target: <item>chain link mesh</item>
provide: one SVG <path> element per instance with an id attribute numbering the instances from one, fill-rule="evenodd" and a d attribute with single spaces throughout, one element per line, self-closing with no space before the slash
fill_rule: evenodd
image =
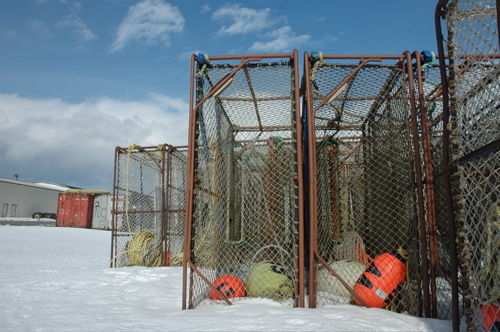
<path id="1" fill-rule="evenodd" d="M 500 167 L 498 145 L 500 134 L 499 110 L 500 102 L 500 77 L 499 47 L 497 2 L 491 0 L 487 1 L 455 0 L 446 8 L 445 17 L 448 32 L 447 50 L 450 61 L 449 83 L 450 101 L 451 158 L 457 168 L 452 177 L 453 199 L 458 232 L 458 246 L 460 269 L 462 279 L 461 288 L 463 293 L 467 328 L 474 331 L 499 329 L 500 313 L 500 265 L 498 261 L 500 234 L 500 203 L 498 178 Z"/>
<path id="2" fill-rule="evenodd" d="M 317 272 L 316 283 L 318 305 L 345 303 L 365 304 L 400 312 L 419 314 L 420 302 L 419 248 L 417 226 L 413 147 L 411 142 L 409 98 L 402 63 L 366 64 L 356 73 L 357 63 L 323 63 L 314 67 L 314 78 L 311 85 L 313 108 L 317 108 L 327 95 L 337 87 L 339 92 L 333 100 L 314 112 L 314 133 L 316 148 L 316 164 L 317 201 L 316 205 L 317 221 L 317 252 L 354 292 L 350 292 L 322 264 L 316 263 Z M 350 80 L 345 81 L 351 73 L 355 73 Z"/>
<path id="3" fill-rule="evenodd" d="M 161 266 L 170 265 L 172 257 L 182 252 L 184 217 L 184 202 L 187 159 L 187 150 L 166 145 L 161 145 L 157 147 L 141 147 L 117 148 L 116 153 L 113 218 L 111 263 L 112 267 L 134 266 Z"/>
<path id="4" fill-rule="evenodd" d="M 268 298 L 293 305 L 298 293 L 298 232 L 299 214 L 298 207 L 296 117 L 298 105 L 294 94 L 298 85 L 294 78 L 298 66 L 291 61 L 278 61 L 267 63 L 251 63 L 238 70 L 223 92 L 207 99 L 198 109 L 196 115 L 196 137 L 193 148 L 195 156 L 193 203 L 192 236 L 188 241 L 191 246 L 191 263 L 222 293 L 234 300 L 244 296 Z M 197 69 L 195 75 L 196 103 L 200 102 L 221 79 L 235 69 L 238 65 L 213 63 Z M 217 303 L 222 299 L 200 276 L 191 270 L 189 286 L 189 306 L 193 308 L 203 303 Z"/>

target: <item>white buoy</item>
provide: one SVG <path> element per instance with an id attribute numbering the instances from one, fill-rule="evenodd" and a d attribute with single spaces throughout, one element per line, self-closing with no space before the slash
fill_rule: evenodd
<path id="1" fill-rule="evenodd" d="M 326 292 L 336 296 L 347 298 L 350 300 L 352 296 L 351 294 L 336 277 L 330 274 L 326 268 L 322 268 L 318 270 L 317 279 L 318 291 L 322 292 Z M 361 275 L 365 270 L 367 266 L 355 261 L 342 260 L 331 263 L 330 265 L 335 272 L 352 288 L 354 288 L 356 282 Z"/>

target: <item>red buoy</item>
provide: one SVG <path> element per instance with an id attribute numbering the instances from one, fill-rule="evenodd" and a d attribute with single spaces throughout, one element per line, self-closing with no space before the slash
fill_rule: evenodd
<path id="1" fill-rule="evenodd" d="M 229 298 L 241 297 L 245 297 L 246 295 L 245 285 L 243 281 L 239 278 L 233 275 L 227 274 L 219 277 L 212 283 L 217 289 L 220 292 L 225 295 Z M 222 300 L 222 298 L 216 290 L 212 289 L 210 291 L 209 298 L 215 300 Z"/>
<path id="2" fill-rule="evenodd" d="M 357 294 L 369 307 L 384 308 L 388 303 L 391 293 L 395 291 L 397 287 L 405 281 L 407 272 L 406 271 L 405 258 L 394 249 L 389 253 L 385 253 L 378 256 L 373 260 L 371 264 L 360 277 L 354 286 L 354 290 Z M 355 296 L 355 300 L 358 305 L 364 305 L 358 300 Z"/>

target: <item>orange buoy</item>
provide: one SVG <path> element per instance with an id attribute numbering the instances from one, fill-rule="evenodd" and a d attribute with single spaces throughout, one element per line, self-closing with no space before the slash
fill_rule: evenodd
<path id="1" fill-rule="evenodd" d="M 382 254 L 376 257 L 357 281 L 353 289 L 361 299 L 370 307 L 383 308 L 387 305 L 391 295 L 397 288 L 401 284 L 405 281 L 407 272 L 406 271 L 405 258 L 395 250 L 390 251 L 392 252 Z M 355 296 L 355 300 L 358 305 L 364 305 L 358 300 Z"/>
<path id="2" fill-rule="evenodd" d="M 500 331 L 497 327 L 500 327 L 500 306 L 496 304 L 484 304 L 481 308 L 481 312 L 483 317 L 484 323 L 484 328 L 488 331 Z"/>
<path id="3" fill-rule="evenodd" d="M 246 295 L 245 285 L 243 281 L 239 278 L 233 275 L 227 274 L 219 277 L 213 282 L 213 284 L 217 290 L 225 295 L 229 298 L 241 297 L 245 297 Z M 213 289 L 210 290 L 209 298 L 215 300 L 222 300 L 220 294 Z"/>

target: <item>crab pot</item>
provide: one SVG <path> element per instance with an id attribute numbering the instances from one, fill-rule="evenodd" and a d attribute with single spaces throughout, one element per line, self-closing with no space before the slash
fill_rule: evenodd
<path id="1" fill-rule="evenodd" d="M 290 54 L 207 57 L 201 54 L 193 56 L 190 125 L 189 160 L 183 289 L 183 309 L 196 307 L 201 303 L 233 302 L 244 297 L 266 298 L 296 306 L 303 306 L 303 257 L 301 133 L 300 126 L 297 52 Z"/>
<path id="2" fill-rule="evenodd" d="M 400 56 L 337 56 L 305 53 L 306 111 L 309 177 L 309 215 L 310 219 L 309 276 L 308 290 L 310 307 L 332 304 L 355 304 L 420 315 L 429 307 L 428 249 L 426 223 L 428 212 L 425 204 L 421 150 L 411 53 L 407 52 Z"/>
<path id="3" fill-rule="evenodd" d="M 115 161 L 112 224 L 111 267 L 119 267 L 136 265 L 143 266 L 160 266 L 171 265 L 171 260 L 175 255 L 182 256 L 184 217 L 185 183 L 187 170 L 187 147 L 175 147 L 165 144 L 157 146 L 143 147 L 133 145 L 127 148 L 117 147 L 115 151 Z M 178 259 L 179 266 L 182 259 Z"/>
<path id="4" fill-rule="evenodd" d="M 443 114 L 442 118 L 443 136 L 443 164 L 445 169 L 447 212 L 453 241 L 456 245 L 456 256 L 458 260 L 455 269 L 460 278 L 454 288 L 454 329 L 458 330 L 462 305 L 466 328 L 471 331 L 495 331 L 500 329 L 500 311 L 499 307 L 500 291 L 499 247 L 500 221 L 500 129 L 499 111 L 500 103 L 500 58 L 498 17 L 500 12 L 498 1 L 453 0 L 439 2 L 436 11 L 436 25 L 442 78 L 443 82 Z"/>

